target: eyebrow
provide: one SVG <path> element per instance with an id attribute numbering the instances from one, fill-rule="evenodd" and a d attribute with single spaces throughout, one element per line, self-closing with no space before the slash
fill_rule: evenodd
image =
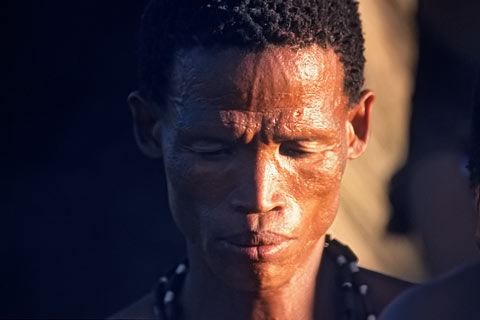
<path id="1" fill-rule="evenodd" d="M 240 137 L 236 137 L 230 129 L 220 126 L 209 127 L 205 126 L 197 126 L 193 125 L 193 126 L 186 127 L 179 129 L 177 133 L 177 137 L 181 140 L 186 140 L 197 141 L 201 140 L 215 142 L 234 142 L 242 138 Z"/>
<path id="2" fill-rule="evenodd" d="M 308 129 L 298 130 L 291 130 L 290 133 L 282 132 L 285 129 L 280 129 L 279 132 L 275 132 L 273 136 L 274 141 L 314 141 L 329 140 L 334 139 L 338 136 L 338 132 L 320 128 L 315 128 L 309 127 Z"/>

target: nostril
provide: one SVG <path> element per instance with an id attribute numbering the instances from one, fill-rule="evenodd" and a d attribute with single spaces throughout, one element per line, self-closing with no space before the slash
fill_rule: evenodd
<path id="1" fill-rule="evenodd" d="M 283 210 L 283 207 L 279 205 L 279 206 L 274 207 L 271 211 L 279 211 Z"/>
<path id="2" fill-rule="evenodd" d="M 268 201 L 262 200 L 257 197 L 242 198 L 244 199 L 238 198 L 234 199 L 230 202 L 233 209 L 236 212 L 244 214 L 255 213 L 259 214 L 271 212 L 277 212 L 281 211 L 285 209 L 285 201 Z"/>

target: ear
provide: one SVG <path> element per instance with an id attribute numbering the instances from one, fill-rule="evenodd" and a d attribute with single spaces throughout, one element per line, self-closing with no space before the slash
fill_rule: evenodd
<path id="1" fill-rule="evenodd" d="M 365 150 L 368 142 L 370 131 L 370 116 L 375 96 L 372 91 L 366 90 L 361 93 L 360 101 L 356 104 L 350 107 L 348 111 L 347 127 L 348 151 L 347 153 L 348 159 L 357 159 Z"/>
<path id="2" fill-rule="evenodd" d="M 160 120 L 158 113 L 154 111 L 154 106 L 145 100 L 138 91 L 133 91 L 128 97 L 128 103 L 132 112 L 134 128 L 134 133 L 137 144 L 143 153 L 149 157 L 154 158 L 160 158 L 162 155 L 162 150 L 160 140 L 160 129 L 159 131 Z"/>

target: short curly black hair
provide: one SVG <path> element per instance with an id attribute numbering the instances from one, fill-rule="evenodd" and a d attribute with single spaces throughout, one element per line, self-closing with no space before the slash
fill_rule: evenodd
<path id="1" fill-rule="evenodd" d="M 179 50 L 186 50 L 199 46 L 230 46 L 255 50 L 261 49 L 269 45 L 297 47 L 305 47 L 314 43 L 324 48 L 331 47 L 339 56 L 344 68 L 344 90 L 351 103 L 359 102 L 360 92 L 364 82 L 364 41 L 357 1 L 353 0 L 150 0 L 142 18 L 139 36 L 139 83 L 141 92 L 148 100 L 164 103 L 168 89 L 174 54 Z"/>
<path id="2" fill-rule="evenodd" d="M 473 114 L 471 124 L 471 131 L 469 151 L 469 159 L 468 168 L 470 172 L 470 180 L 472 188 L 476 188 L 480 186 L 480 67 L 477 71 L 477 77 L 475 89 L 475 98 L 473 108 Z"/>

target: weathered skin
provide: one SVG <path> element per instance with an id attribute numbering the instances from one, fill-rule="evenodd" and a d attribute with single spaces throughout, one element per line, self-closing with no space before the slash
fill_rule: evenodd
<path id="1" fill-rule="evenodd" d="M 175 221 L 187 240 L 188 255 L 191 267 L 183 290 L 182 305 L 186 319 L 312 319 L 315 294 L 315 281 L 320 263 L 325 233 L 334 220 L 338 208 L 340 183 L 347 159 L 355 159 L 365 150 L 369 129 L 369 116 L 374 94 L 365 90 L 359 103 L 350 105 L 343 89 L 343 65 L 333 50 L 312 46 L 300 49 L 271 47 L 256 53 L 249 53 L 236 49 L 197 49 L 177 54 L 167 106 L 155 106 L 134 92 L 129 99 L 137 126 L 137 136 L 142 149 L 151 156 L 163 157 L 167 180 L 171 210 Z M 160 107 L 167 107 L 167 113 L 157 112 Z"/>

